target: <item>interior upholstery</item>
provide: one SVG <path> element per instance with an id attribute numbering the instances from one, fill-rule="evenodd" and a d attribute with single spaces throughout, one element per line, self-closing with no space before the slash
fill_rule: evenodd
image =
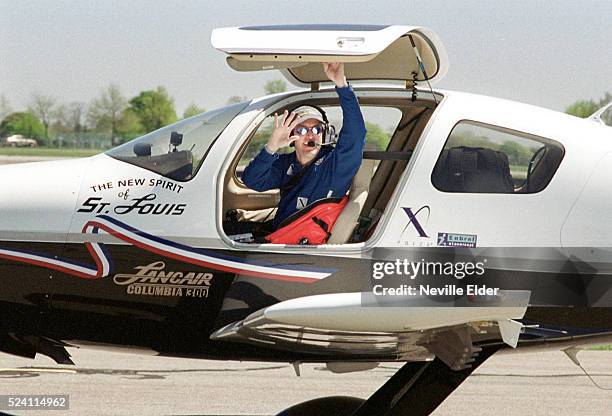
<path id="1" fill-rule="evenodd" d="M 402 161 L 383 160 L 377 168 L 371 183 L 369 194 L 364 206 L 363 215 L 372 218 L 375 216 L 373 210 L 379 213 L 383 212 L 403 173 L 408 162 Z M 395 132 L 386 151 L 413 151 L 420 136 L 431 115 L 431 111 L 424 107 L 412 107 L 405 109 L 404 114 Z"/>
<path id="2" fill-rule="evenodd" d="M 359 216 L 363 208 L 368 195 L 369 188 L 373 172 L 375 161 L 364 159 L 358 171 L 353 179 L 349 192 L 349 200 L 346 206 L 336 221 L 327 244 L 343 244 L 349 241 L 359 221 Z"/>

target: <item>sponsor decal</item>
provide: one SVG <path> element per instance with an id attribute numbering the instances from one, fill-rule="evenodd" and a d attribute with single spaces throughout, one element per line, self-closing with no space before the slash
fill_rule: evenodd
<path id="1" fill-rule="evenodd" d="M 146 251 L 191 264 L 210 269 L 249 276 L 277 280 L 310 283 L 316 282 L 329 276 L 337 270 L 323 269 L 299 265 L 283 265 L 239 258 L 222 254 L 212 250 L 192 247 L 146 233 L 116 219 L 105 215 L 99 215 L 94 219 L 87 222 L 82 230 L 83 234 L 97 235 L 101 232 L 108 233 L 116 238 Z M 92 238 L 92 242 L 84 242 L 96 266 L 88 266 L 51 256 L 31 253 L 21 251 L 0 249 L 0 258 L 21 262 L 62 272 L 83 279 L 99 279 L 110 275 L 110 262 L 102 244 L 98 243 Z"/>
<path id="2" fill-rule="evenodd" d="M 127 178 L 114 181 L 111 181 L 90 186 L 89 187 L 94 193 L 101 192 L 106 190 L 136 187 L 145 187 L 168 190 L 177 194 L 179 194 L 183 190 L 183 186 L 170 180 L 164 179 L 158 179 L 152 178 L 148 179 L 144 178 Z"/>
<path id="3" fill-rule="evenodd" d="M 412 225 L 419 235 L 419 237 L 423 237 L 428 238 L 424 228 L 417 217 L 417 216 L 421 211 L 426 210 L 427 212 L 426 223 L 428 222 L 430 214 L 430 206 L 422 206 L 415 212 L 413 212 L 412 208 L 408 207 L 401 207 L 407 215 L 409 220 L 407 224 L 402 232 L 402 234 Z"/>
<path id="4" fill-rule="evenodd" d="M 457 247 L 476 247 L 477 243 L 477 235 L 464 234 L 450 233 L 438 233 L 437 244 L 438 246 Z"/>
<path id="5" fill-rule="evenodd" d="M 119 215 L 123 215 L 133 213 L 140 215 L 168 215 L 179 216 L 183 214 L 188 204 L 164 203 L 153 203 L 157 198 L 156 194 L 151 193 L 139 198 L 132 198 L 128 204 L 124 204 L 113 206 L 112 202 L 106 202 L 103 197 L 91 197 L 86 200 L 76 212 L 83 213 L 106 214 L 113 213 Z M 119 194 L 120 197 L 127 196 L 128 191 Z"/>
<path id="6" fill-rule="evenodd" d="M 308 204 L 308 198 L 302 197 L 297 197 L 297 201 L 296 206 L 297 209 L 301 209 L 305 208 Z"/>
<path id="7" fill-rule="evenodd" d="M 148 265 L 135 267 L 137 273 L 127 274 L 116 274 L 113 279 L 114 283 L 117 285 L 126 287 L 126 293 L 130 295 L 184 297 L 192 297 L 207 298 L 213 277 L 213 273 L 199 272 L 186 272 L 169 271 L 165 270 L 166 266 L 162 260 Z"/>

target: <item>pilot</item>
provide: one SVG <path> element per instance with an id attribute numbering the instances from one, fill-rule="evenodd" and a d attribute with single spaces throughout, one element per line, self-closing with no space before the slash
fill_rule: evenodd
<path id="1" fill-rule="evenodd" d="M 361 165 L 366 133 L 365 124 L 357 98 L 344 76 L 344 63 L 323 63 L 323 69 L 326 75 L 336 85 L 335 90 L 339 97 L 343 118 L 343 123 L 336 146 L 328 146 L 322 142 L 326 121 L 322 111 L 310 106 L 303 106 L 288 114 L 287 109 L 282 116 L 274 115 L 274 127 L 270 138 L 262 150 L 248 165 L 242 175 L 243 182 L 250 188 L 260 192 L 277 188 L 281 189 L 281 197 L 276 215 L 272 224 L 274 230 L 286 218 L 297 211 L 322 198 L 345 196 L 357 171 Z M 296 148 L 294 153 L 278 154 L 278 149 L 292 145 Z"/>

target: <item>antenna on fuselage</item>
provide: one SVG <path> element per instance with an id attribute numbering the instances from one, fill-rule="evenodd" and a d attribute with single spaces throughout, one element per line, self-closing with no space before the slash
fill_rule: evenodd
<path id="1" fill-rule="evenodd" d="M 412 35 L 408 35 L 409 38 L 413 49 L 414 50 L 419 67 L 424 76 L 434 100 L 436 104 L 438 103 L 430 83 L 429 78 L 426 72 L 425 65 L 424 67 L 423 61 L 417 48 L 413 38 Z M 416 74 L 414 77 L 413 83 L 416 87 Z"/>

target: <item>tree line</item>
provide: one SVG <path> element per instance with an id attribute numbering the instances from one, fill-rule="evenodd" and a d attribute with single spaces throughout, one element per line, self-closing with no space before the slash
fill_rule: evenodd
<path id="1" fill-rule="evenodd" d="M 38 93 L 32 94 L 27 110 L 13 111 L 8 100 L 4 95 L 0 95 L 0 138 L 15 134 L 36 139 L 43 145 L 53 147 L 72 147 L 105 148 L 112 147 L 177 121 L 178 117 L 173 98 L 163 86 L 141 92 L 130 99 L 126 99 L 116 84 L 110 84 L 88 103 L 80 102 L 60 103 L 55 96 Z M 612 94 L 607 92 L 600 100 L 579 100 L 567 107 L 565 112 L 581 117 L 587 117 L 604 105 L 612 101 Z M 390 134 L 374 123 L 368 123 L 368 133 L 379 148 L 385 148 Z M 264 93 L 271 94 L 287 91 L 287 85 L 284 80 L 276 79 L 267 82 L 264 86 Z M 206 111 L 205 109 L 192 102 L 181 115 L 183 119 Z M 232 96 L 227 99 L 228 104 L 249 100 L 246 96 Z M 612 111 L 608 111 L 604 116 L 604 121 L 612 125 Z"/>
<path id="2" fill-rule="evenodd" d="M 31 95 L 27 109 L 20 111 L 14 111 L 5 95 L 0 95 L 0 138 L 16 134 L 35 139 L 42 145 L 53 147 L 73 147 L 106 148 L 117 145 L 175 122 L 179 119 L 173 98 L 162 85 L 154 89 L 142 91 L 134 97 L 127 99 L 116 84 L 110 84 L 88 103 L 82 102 L 61 103 L 55 96 L 36 92 Z M 270 80 L 264 86 L 265 93 L 270 94 L 287 91 L 287 84 L 281 80 Z M 205 108 L 192 103 L 183 111 L 182 118 L 187 118 L 205 112 Z M 246 96 L 232 96 L 227 99 L 227 104 L 248 100 Z"/>
<path id="3" fill-rule="evenodd" d="M 64 146 L 81 147 L 104 147 L 113 146 L 174 122 L 178 119 L 173 99 L 164 87 L 160 86 L 155 89 L 143 91 L 129 100 L 124 97 L 117 85 L 110 84 L 88 103 L 81 102 L 61 103 L 53 96 L 40 93 L 32 93 L 27 110 L 13 112 L 6 98 L 1 95 L 0 108 L 2 121 L 0 125 L 0 137 L 15 134 L 21 134 L 27 137 L 37 139 L 42 145 L 60 147 Z M 184 112 L 183 117 L 187 117 L 205 110 L 192 103 Z M 84 146 L 86 140 L 88 145 Z"/>
<path id="4" fill-rule="evenodd" d="M 612 101 L 612 95 L 610 92 L 606 92 L 602 98 L 598 100 L 588 99 L 590 100 L 579 100 L 575 102 L 566 108 L 566 113 L 574 115 L 578 117 L 584 118 L 588 117 L 598 110 Z M 606 111 L 603 116 L 603 120 L 608 125 L 612 125 L 612 111 Z"/>

